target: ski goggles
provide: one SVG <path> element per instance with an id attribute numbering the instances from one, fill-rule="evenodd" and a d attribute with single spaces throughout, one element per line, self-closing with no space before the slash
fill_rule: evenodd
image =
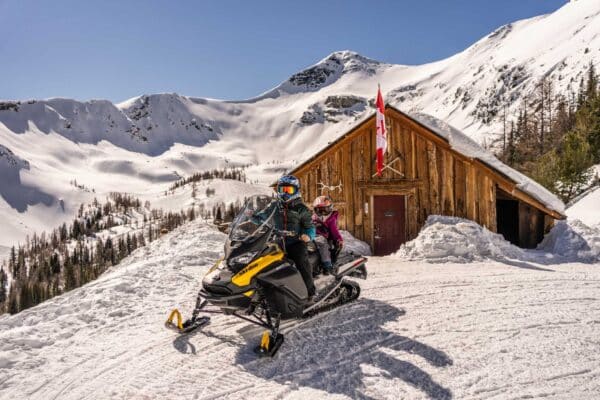
<path id="1" fill-rule="evenodd" d="M 278 193 L 283 194 L 283 193 L 291 195 L 295 194 L 297 192 L 297 188 L 295 186 L 287 185 L 285 186 L 278 186 L 277 189 Z"/>
<path id="2" fill-rule="evenodd" d="M 315 208 L 314 210 L 316 214 L 320 216 L 324 216 L 330 214 L 331 210 L 327 208 Z"/>

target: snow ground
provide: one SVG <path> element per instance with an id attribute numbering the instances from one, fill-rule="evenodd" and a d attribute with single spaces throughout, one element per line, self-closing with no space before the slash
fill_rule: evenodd
<path id="1" fill-rule="evenodd" d="M 202 332 L 180 337 L 162 326 L 168 310 L 179 305 L 185 314 L 190 313 L 202 274 L 221 253 L 224 235 L 195 220 L 141 249 L 94 282 L 17 315 L 0 317 L 0 399 L 84 399 L 91 398 L 138 399 L 167 398 L 190 399 L 272 399 L 337 398 L 392 399 L 403 398 L 468 399 L 525 398 L 584 399 L 600 397 L 600 358 L 598 351 L 600 332 L 600 264 L 569 263 L 543 265 L 527 261 L 507 263 L 486 260 L 467 263 L 430 264 L 422 260 L 404 261 L 390 257 L 368 259 L 369 276 L 359 301 L 317 317 L 290 332 L 275 359 L 256 359 L 252 350 L 262 332 L 231 318 L 217 315 Z"/>

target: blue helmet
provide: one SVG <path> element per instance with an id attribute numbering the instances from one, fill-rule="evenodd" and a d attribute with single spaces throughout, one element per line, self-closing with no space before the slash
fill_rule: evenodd
<path id="1" fill-rule="evenodd" d="M 292 175 L 285 175 L 278 179 L 276 190 L 278 196 L 283 202 L 288 202 L 297 198 L 301 197 L 300 191 L 301 187 L 301 184 L 299 179 Z"/>

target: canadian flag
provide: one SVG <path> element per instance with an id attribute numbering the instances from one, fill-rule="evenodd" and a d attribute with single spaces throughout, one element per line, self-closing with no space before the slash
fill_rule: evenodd
<path id="1" fill-rule="evenodd" d="M 376 103 L 376 144 L 377 166 L 377 176 L 381 176 L 383 165 L 384 156 L 387 148 L 387 142 L 385 120 L 385 105 L 382 96 L 380 88 L 378 88 Z"/>

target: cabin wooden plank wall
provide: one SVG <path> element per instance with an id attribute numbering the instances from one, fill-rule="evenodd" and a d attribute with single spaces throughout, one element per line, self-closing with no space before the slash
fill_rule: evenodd
<path id="1" fill-rule="evenodd" d="M 514 186 L 477 160 L 470 159 L 452 150 L 446 141 L 393 109 L 386 111 L 386 122 L 388 129 L 388 149 L 385 161 L 398 172 L 386 169 L 380 178 L 376 176 L 374 120 L 370 119 L 347 134 L 345 138 L 335 143 L 314 159 L 306 163 L 293 172 L 302 181 L 305 201 L 310 202 L 319 195 L 327 194 L 332 197 L 340 213 L 339 224 L 358 238 L 373 244 L 372 196 L 396 194 L 406 196 L 407 223 L 406 234 L 408 240 L 415 238 L 430 214 L 440 214 L 471 219 L 493 231 L 497 231 L 496 208 L 496 190 L 497 186 L 510 193 Z M 524 217 L 535 232 L 548 223 L 543 213 L 530 206 Z M 334 188 L 323 190 L 323 185 Z"/>

